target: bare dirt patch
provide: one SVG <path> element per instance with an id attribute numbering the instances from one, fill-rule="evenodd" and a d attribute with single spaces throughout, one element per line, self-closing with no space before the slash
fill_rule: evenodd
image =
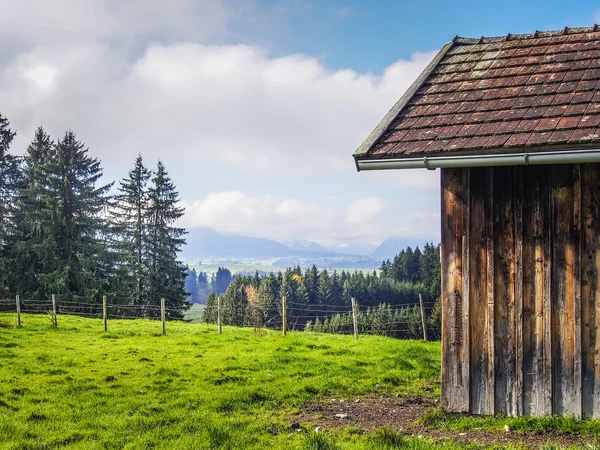
<path id="1" fill-rule="evenodd" d="M 594 441 L 594 437 L 574 435 L 561 431 L 520 433 L 500 431 L 486 431 L 480 430 L 464 432 L 426 428 L 417 422 L 418 418 L 431 409 L 435 408 L 435 402 L 429 399 L 371 395 L 352 399 L 329 398 L 303 405 L 298 413 L 289 417 L 290 423 L 307 428 L 338 429 L 353 427 L 365 432 L 384 427 L 402 431 L 408 435 L 428 437 L 437 440 L 450 440 L 473 443 L 505 445 L 516 444 L 535 449 L 549 443 L 567 447 L 586 444 Z"/>

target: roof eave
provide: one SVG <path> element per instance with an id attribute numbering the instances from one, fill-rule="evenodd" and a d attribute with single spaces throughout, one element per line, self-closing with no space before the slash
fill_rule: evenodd
<path id="1" fill-rule="evenodd" d="M 445 155 L 387 159 L 356 159 L 358 171 L 369 170 L 415 169 L 425 169 L 434 170 L 438 168 L 455 168 L 478 167 L 560 164 L 572 164 L 595 163 L 600 162 L 600 149 L 595 148 L 575 150 L 561 150 L 546 152 L 517 152 L 494 154 L 456 155 Z"/>
<path id="2" fill-rule="evenodd" d="M 374 145 L 379 139 L 389 128 L 396 118 L 426 81 L 447 53 L 454 45 L 454 40 L 444 46 L 433 59 L 405 93 L 388 112 L 381 121 L 354 153 L 355 158 L 367 155 Z"/>

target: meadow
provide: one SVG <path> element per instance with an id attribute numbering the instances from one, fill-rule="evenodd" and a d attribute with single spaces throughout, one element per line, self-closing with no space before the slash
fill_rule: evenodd
<path id="1" fill-rule="evenodd" d="M 0 449 L 152 449 L 292 449 L 483 448 L 487 446 L 415 436 L 388 428 L 363 430 L 355 426 L 331 427 L 324 424 L 320 433 L 313 432 L 315 424 L 299 424 L 298 431 L 289 425 L 305 405 L 337 399 L 353 402 L 363 398 L 420 398 L 432 402 L 439 396 L 440 344 L 365 336 L 356 341 L 349 336 L 296 332 L 283 337 L 279 332 L 225 327 L 221 336 L 213 325 L 167 322 L 167 335 L 160 334 L 160 322 L 144 320 L 112 320 L 105 334 L 100 320 L 60 315 L 57 329 L 52 328 L 48 316 L 23 315 L 23 328 L 15 328 L 15 314 L 0 314 Z M 436 426 L 466 426 L 435 410 L 427 418 Z"/>

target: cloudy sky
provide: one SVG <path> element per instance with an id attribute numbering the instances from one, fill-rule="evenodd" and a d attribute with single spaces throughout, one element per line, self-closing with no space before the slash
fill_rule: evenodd
<path id="1" fill-rule="evenodd" d="M 150 166 L 163 159 L 178 187 L 187 211 L 182 223 L 188 227 L 210 227 L 222 232 L 286 240 L 307 239 L 333 246 L 376 245 L 388 236 L 401 236 L 414 243 L 439 239 L 439 172 L 405 171 L 357 173 L 351 154 L 436 53 L 452 36 L 498 35 L 600 23 L 599 9 L 594 1 L 441 1 L 197 0 L 0 0 L 0 111 L 19 133 L 12 151 L 22 154 L 38 125 L 42 125 L 56 138 L 69 128 L 102 160 L 107 180 L 117 180 L 124 176 L 139 151 Z"/>

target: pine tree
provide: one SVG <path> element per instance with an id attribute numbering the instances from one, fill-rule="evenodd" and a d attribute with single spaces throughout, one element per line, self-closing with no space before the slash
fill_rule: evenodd
<path id="1" fill-rule="evenodd" d="M 184 213 L 184 209 L 178 206 L 178 193 L 163 164 L 159 162 L 149 190 L 148 229 L 148 253 L 146 258 L 148 266 L 147 299 L 150 304 L 158 305 L 161 298 L 165 298 L 168 309 L 168 315 L 175 318 L 181 317 L 185 309 L 189 306 L 185 301 L 187 296 L 184 288 L 185 270 L 182 264 L 177 258 L 177 254 L 185 243 L 183 236 L 186 232 L 183 228 L 179 228 L 173 225 Z"/>
<path id="2" fill-rule="evenodd" d="M 0 114 L 0 294 L 7 295 L 11 281 L 8 275 L 11 268 L 7 260 L 7 256 L 9 252 L 9 242 L 14 232 L 15 221 L 13 207 L 20 178 L 19 163 L 19 159 L 9 153 L 10 146 L 16 134 L 10 127 L 9 121 Z"/>
<path id="3" fill-rule="evenodd" d="M 318 284 L 317 293 L 318 291 L 317 298 L 318 304 L 323 305 L 331 305 L 332 301 L 333 293 L 331 278 L 330 278 L 326 269 L 323 269 L 320 275 Z"/>
<path id="4" fill-rule="evenodd" d="M 197 302 L 198 287 L 197 282 L 197 273 L 193 267 L 190 271 L 189 268 L 186 271 L 186 276 L 185 283 L 184 287 L 187 294 L 189 295 L 188 300 L 195 303 Z"/>
<path id="5" fill-rule="evenodd" d="M 219 267 L 216 274 L 213 288 L 217 294 L 224 294 L 227 290 L 232 280 L 232 275 L 229 269 Z"/>
<path id="6" fill-rule="evenodd" d="M 144 297 L 148 274 L 146 263 L 146 256 L 148 249 L 148 237 L 147 230 L 149 218 L 149 193 L 147 185 L 151 175 L 150 171 L 144 167 L 142 156 L 138 155 L 132 168 L 126 177 L 120 182 L 111 216 L 114 229 L 115 247 L 119 257 L 119 296 L 121 301 L 141 308 L 150 302 Z"/>
<path id="7" fill-rule="evenodd" d="M 318 302 L 318 293 L 319 275 L 319 271 L 314 263 L 311 268 L 306 270 L 303 280 L 308 296 L 308 303 L 315 306 Z"/>
<path id="8" fill-rule="evenodd" d="M 16 272 L 13 278 L 12 288 L 15 292 L 27 297 L 40 299 L 47 298 L 51 294 L 38 275 L 50 273 L 56 269 L 58 265 L 53 213 L 55 202 L 50 194 L 48 165 L 54 156 L 54 144 L 51 138 L 40 126 L 36 131 L 32 142 L 28 147 L 23 159 L 22 172 L 22 179 L 15 205 L 16 223 L 14 238 L 9 255 L 10 265 Z"/>
<path id="9" fill-rule="evenodd" d="M 222 299 L 222 311 L 223 323 L 228 325 L 241 326 L 247 325 L 250 323 L 249 318 L 247 315 L 248 309 L 248 299 L 245 288 L 244 281 L 241 277 L 235 276 Z"/>
<path id="10" fill-rule="evenodd" d="M 112 184 L 96 186 L 103 174 L 99 160 L 89 156 L 84 144 L 77 140 L 73 131 L 67 131 L 62 139 L 57 142 L 44 167 L 47 182 L 41 188 L 41 194 L 50 215 L 49 229 L 44 231 L 53 234 L 55 242 L 55 260 L 52 267 L 45 267 L 44 273 L 38 275 L 47 291 L 62 294 L 63 298 L 83 297 L 89 300 L 105 291 L 107 279 L 110 275 L 105 271 L 110 264 L 106 264 L 107 254 L 107 224 L 103 217 L 107 204 L 107 193 Z"/>
<path id="11" fill-rule="evenodd" d="M 218 302 L 217 295 L 215 291 L 211 291 L 207 296 L 206 305 L 203 311 L 202 320 L 206 323 L 213 323 L 213 324 L 217 322 L 217 314 Z"/>

